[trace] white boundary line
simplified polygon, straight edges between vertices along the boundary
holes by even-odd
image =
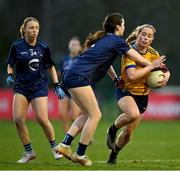
[[[157,159],[153,160],[119,160],[118,163],[136,163],[151,162],[180,162],[180,159],[163,159],[165,160],[161,159]],[[108,161],[104,160],[100,160],[98,161],[94,161],[94,163],[105,163]]]

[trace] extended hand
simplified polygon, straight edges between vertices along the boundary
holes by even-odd
[[[164,66],[166,65],[162,62],[165,62],[166,58],[166,56],[162,55],[164,56],[162,56],[158,59],[153,61],[151,65],[152,65],[153,69],[160,68],[166,67]]]
[[[55,83],[54,85],[55,87],[54,88],[54,92],[57,97],[58,95],[58,99],[63,99],[66,95],[64,91],[62,89],[60,84],[59,83]]]
[[[7,82],[8,87],[11,87],[12,88],[14,84],[13,74],[12,76],[12,74],[8,74],[8,76],[6,80]]]

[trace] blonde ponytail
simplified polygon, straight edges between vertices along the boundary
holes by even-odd
[[[136,40],[139,33],[140,26],[137,26],[133,31],[127,38],[126,41],[127,43],[131,43],[135,41]]]
[[[24,28],[24,24],[22,24],[20,28],[21,39],[22,38],[26,37],[25,36]]]

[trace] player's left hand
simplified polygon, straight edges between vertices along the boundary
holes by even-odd
[[[162,87],[166,86],[167,83],[170,77],[170,72],[169,71],[164,73],[163,74],[162,76],[164,77],[163,80],[159,81],[158,84],[158,86],[159,84],[161,88]]]
[[[114,79],[114,83],[117,88],[123,88],[124,86],[124,81],[121,77],[117,77]]]
[[[12,74],[8,74],[8,76],[6,80],[7,82],[8,87],[12,88],[14,86],[14,82],[13,75]]]
[[[58,95],[58,99],[63,99],[66,95],[64,91],[62,89],[60,84],[59,83],[55,83],[54,86],[54,92],[57,97]]]

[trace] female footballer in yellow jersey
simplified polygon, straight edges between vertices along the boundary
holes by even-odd
[[[109,158],[107,162],[109,164],[116,164],[117,156],[119,152],[129,141],[131,137],[133,131],[138,125],[142,117],[142,115],[145,111],[147,107],[148,101],[148,96],[150,89],[147,85],[146,82],[148,75],[151,71],[151,66],[143,67],[129,58],[128,55],[124,55],[122,59],[121,68],[121,78],[123,83],[121,87],[117,88],[116,93],[116,97],[118,102],[118,106],[120,107],[123,112],[115,121],[112,126],[108,129],[107,138],[107,145],[110,150],[111,148],[111,152]],[[148,60],[152,62],[160,57],[159,53],[150,46],[153,41],[156,30],[152,25],[147,24],[139,26],[135,29],[127,39],[127,42],[136,50]],[[164,80],[158,83],[161,86],[165,86],[168,80],[169,80],[170,74],[168,70],[164,74]],[[122,130],[117,138],[116,137],[117,132],[121,127]]]

